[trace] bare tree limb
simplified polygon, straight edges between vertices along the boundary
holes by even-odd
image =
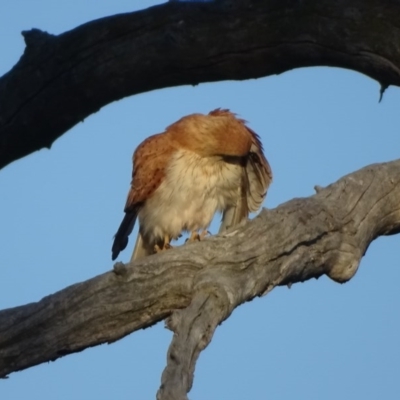
[[[35,30],[22,33],[26,43],[25,52],[14,68],[0,79],[0,168],[36,150],[49,146],[67,130],[108,103],[130,95],[165,87],[229,79],[248,79],[280,73],[298,67],[324,65],[353,69],[376,79],[381,85],[381,95],[390,84],[400,86],[400,29],[400,3],[387,0],[348,0],[328,1],[220,0],[209,4],[170,3],[139,12],[110,17],[91,22],[58,36]],[[279,285],[288,285],[325,275],[340,283],[352,279],[370,243],[378,236],[398,233],[400,229],[400,160],[389,163],[373,165],[345,177],[326,188],[316,187],[317,194],[309,198],[295,199],[273,210],[265,210],[253,221],[225,234],[150,257],[131,265],[116,264],[113,271],[72,286],[32,304],[0,311],[0,377],[98,344],[115,341],[136,330],[150,326],[163,319],[174,333],[157,399],[186,399],[192,385],[195,366],[199,354],[209,343],[217,326],[240,304],[267,293]]]
[[[192,385],[194,366],[200,352],[209,343],[217,326],[240,304],[267,293],[279,285],[287,285],[326,275],[340,283],[348,281],[356,273],[361,259],[371,242],[379,236],[398,233],[400,229],[400,160],[387,163],[371,165],[344,177],[326,188],[319,187],[316,195],[306,198],[292,200],[272,210],[263,210],[257,218],[233,231],[149,257],[130,265],[117,263],[113,271],[74,285],[32,304],[0,311],[0,377],[102,343],[115,341],[132,332],[149,326],[168,317],[167,324],[175,333],[169,350],[167,366],[163,374],[158,400],[185,398]]]
[[[277,74],[299,67],[324,65],[353,69],[369,76],[378,81],[383,88],[400,83],[400,2],[388,0],[306,0],[302,1],[282,0],[221,0],[208,3],[183,3],[171,2],[134,13],[118,15],[93,21],[57,36],[37,30],[23,32],[26,44],[25,52],[15,67],[0,79],[0,168],[39,149],[49,148],[55,140],[72,127],[111,102],[139,93],[167,87],[223,80],[242,80]]]

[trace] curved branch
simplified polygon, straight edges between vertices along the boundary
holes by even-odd
[[[400,85],[400,51],[397,45],[400,41],[400,3],[388,0],[293,1],[289,0],[219,0],[211,3],[187,3],[171,2],[134,13],[118,15],[90,22],[58,36],[35,30],[23,33],[26,44],[25,52],[14,68],[0,79],[0,168],[41,148],[49,148],[55,140],[72,127],[107,104],[131,95],[166,87],[224,80],[241,80],[277,74],[299,67],[312,66],[333,66],[352,69],[376,79],[384,89],[389,85]]]
[[[168,326],[175,332],[168,356],[168,363],[163,375],[161,388],[158,394],[159,399],[184,399],[191,388],[195,363],[201,350],[209,343],[217,326],[239,305],[268,292],[278,285],[287,285],[326,275],[340,283],[346,282],[356,273],[361,259],[370,244],[377,236],[400,233],[400,159],[393,162],[369,166],[342,178],[326,188],[318,187],[318,193],[308,198],[294,199],[272,210],[263,210],[257,218],[236,229],[194,244],[190,244],[140,260],[132,265],[117,263],[112,271],[69,287],[36,303],[0,311],[0,377],[102,343],[115,341],[132,332],[150,326],[167,317]]]

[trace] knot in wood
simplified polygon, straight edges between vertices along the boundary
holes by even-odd
[[[362,254],[360,253],[359,249],[346,242],[343,242],[339,249],[335,253],[335,259],[331,267],[326,273],[332,280],[338,283],[344,283],[350,280],[354,276],[358,269]]]

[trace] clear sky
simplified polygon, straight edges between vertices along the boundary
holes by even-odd
[[[262,79],[239,82],[226,82],[166,89],[127,98],[109,105],[85,120],[55,142],[51,150],[42,150],[10,165],[0,172],[1,205],[0,210],[0,309],[36,301],[67,286],[110,270],[112,238],[121,220],[131,174],[131,156],[134,149],[145,137],[158,132],[182,116],[195,112],[207,112],[218,107],[229,108],[244,118],[261,137],[275,177],[264,206],[272,208],[292,198],[312,195],[315,184],[324,186],[368,164],[393,160],[400,155],[400,89],[390,87],[378,105],[379,85],[366,76],[350,71],[331,68],[308,68]],[[341,286],[325,277],[286,288],[278,288],[268,295],[241,306],[218,328],[211,344],[201,355],[197,365],[193,389],[189,394],[190,400],[311,399],[398,399],[400,368],[400,301],[399,236],[379,238],[370,246],[357,274],[349,283]],[[0,398],[6,400],[153,399],[159,386],[171,333],[160,323],[152,328],[137,332],[112,345],[103,345],[11,375],[8,380],[0,380]],[[24,48],[21,30],[38,28],[57,35],[95,18],[149,7],[161,1],[104,0],[62,1],[46,0],[13,0],[0,5],[0,76],[8,71],[18,60]],[[124,262],[130,258],[131,246],[120,258]]]

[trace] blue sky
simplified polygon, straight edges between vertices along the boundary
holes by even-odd
[[[127,98],[109,105],[85,120],[55,142],[51,150],[42,150],[10,165],[0,172],[1,203],[0,212],[0,309],[36,301],[67,286],[110,270],[112,237],[119,225],[131,174],[131,156],[134,149],[145,137],[158,132],[182,116],[194,112],[207,112],[218,107],[229,108],[244,118],[261,137],[275,177],[264,206],[272,208],[292,198],[312,195],[315,184],[324,186],[368,164],[399,158],[400,89],[390,87],[379,105],[379,84],[356,72],[330,68],[308,68],[262,79],[239,82],[226,82],[166,89]],[[287,288],[278,288],[268,295],[241,306],[218,328],[211,344],[201,355],[197,365],[193,389],[189,394],[190,400],[299,399],[397,399],[400,367],[399,279],[399,236],[378,238],[370,247],[357,274],[349,283],[341,286],[324,277]],[[172,334],[160,323],[152,328],[137,332],[112,345],[104,345],[17,373],[0,382],[0,398],[14,400],[120,399],[155,399]],[[8,71],[18,60],[24,48],[21,30],[38,28],[57,35],[95,18],[144,8],[161,2],[155,1],[90,0],[66,2],[15,0],[2,3],[0,17],[0,76]],[[131,246],[120,258],[125,262],[130,258]]]

